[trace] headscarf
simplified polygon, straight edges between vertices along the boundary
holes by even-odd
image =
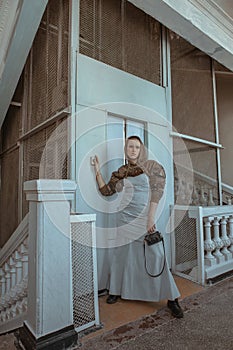
[[[144,145],[142,141],[139,136],[134,135],[132,136],[131,136],[126,139],[125,146],[124,150],[126,159],[128,160],[127,157],[127,149],[128,141],[133,139],[134,141],[135,139],[138,140],[140,143],[140,151],[139,156],[137,160],[137,164],[140,166],[144,166],[143,165],[147,160],[148,159],[146,147]]]

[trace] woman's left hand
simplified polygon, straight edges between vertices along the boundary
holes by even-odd
[[[148,218],[147,227],[147,229],[148,233],[152,233],[156,230],[156,226],[153,219]]]

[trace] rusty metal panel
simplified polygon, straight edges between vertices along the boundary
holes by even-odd
[[[4,245],[19,224],[18,219],[18,193],[19,175],[19,151],[20,150],[16,149],[9,153],[4,154],[1,158],[1,180],[0,203],[0,248]]]
[[[69,29],[69,2],[64,0],[57,1],[51,0],[48,5],[41,22],[31,50],[30,71],[30,87],[28,93],[28,102],[30,105],[25,131],[28,131],[45,121],[50,117],[69,105]]]
[[[80,0],[80,53],[132,74],[161,86],[161,28],[160,23],[133,5],[126,1],[112,0]]]
[[[211,58],[189,43],[182,38],[174,34],[171,34],[171,45],[172,93],[175,98],[173,98],[173,124],[178,132],[200,138],[215,142],[214,111],[213,89],[212,78]]]

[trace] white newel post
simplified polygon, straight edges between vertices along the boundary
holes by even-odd
[[[20,333],[20,339],[26,349],[43,348],[49,349],[51,344],[51,349],[62,349],[70,345],[77,340],[77,335],[74,329],[73,323],[72,296],[72,286],[70,224],[70,201],[73,200],[76,185],[74,181],[68,180],[46,180],[42,179],[25,182],[24,187],[26,197],[29,202],[29,234],[28,247],[29,255],[28,288],[28,309],[27,318]]]

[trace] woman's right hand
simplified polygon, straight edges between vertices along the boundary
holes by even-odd
[[[95,169],[96,174],[100,172],[100,168],[98,156],[96,155],[95,154],[93,161]]]

